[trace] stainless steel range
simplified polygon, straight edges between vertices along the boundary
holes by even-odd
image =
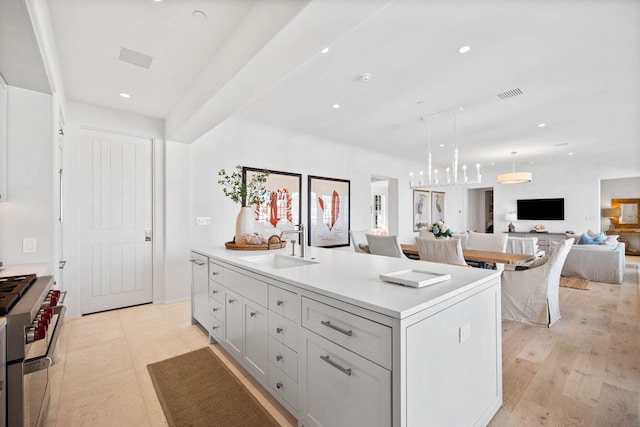
[[[45,421],[49,402],[49,384],[48,369],[53,363],[53,355],[66,308],[62,304],[60,291],[52,290],[53,276],[39,277],[32,274],[18,276],[0,277],[0,316],[6,317],[6,381],[7,409],[6,425],[10,427],[39,426]]]

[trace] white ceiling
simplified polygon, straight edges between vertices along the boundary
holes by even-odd
[[[640,2],[633,0],[394,0],[163,0],[48,0],[48,4],[66,98],[166,120],[167,138],[188,143],[232,115],[414,159],[425,158],[429,121],[435,163],[449,162],[454,138],[453,114],[436,114],[456,109],[457,133],[461,162],[504,170],[511,167],[511,151],[518,151],[518,162],[542,163],[574,154],[574,160],[586,155],[610,158],[612,150],[640,158]],[[118,60],[121,46],[154,57],[148,70]],[[502,100],[496,94],[518,88],[522,95]],[[195,10],[204,11],[209,18],[202,22],[192,17]],[[363,72],[373,76],[366,84],[357,80]],[[459,54],[458,47],[471,45],[470,53]],[[122,91],[132,94],[129,100],[117,96]],[[327,45],[329,53],[319,53]]]

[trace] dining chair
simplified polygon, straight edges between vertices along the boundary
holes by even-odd
[[[504,233],[488,233],[470,232],[467,242],[466,249],[500,252],[506,252],[508,235]],[[493,264],[482,262],[474,263],[469,263],[473,266],[484,268],[494,268],[500,270],[504,270],[504,264],[497,263]]]
[[[391,257],[402,258],[405,257],[398,243],[396,235],[382,236],[367,234],[366,235],[370,254],[387,256]]]
[[[502,318],[521,322],[549,326],[561,318],[559,306],[559,285],[561,272],[568,254],[574,242],[574,238],[560,241],[551,255],[540,258],[525,269],[505,270],[502,274],[501,292],[502,308]]]
[[[538,241],[538,237],[516,237],[508,236],[507,243],[507,253],[523,254],[529,255],[540,256],[544,255],[544,251],[539,251]]]
[[[367,243],[366,234],[366,230],[350,230],[349,232],[351,241],[355,252],[360,253],[369,253]]]
[[[420,260],[434,262],[468,266],[464,258],[461,242],[459,239],[435,239],[420,237],[416,237],[416,243],[418,250]]]

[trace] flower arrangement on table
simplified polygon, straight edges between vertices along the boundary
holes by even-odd
[[[439,220],[431,224],[427,225],[427,231],[432,232],[436,238],[448,238],[452,236],[450,229],[443,221]]]

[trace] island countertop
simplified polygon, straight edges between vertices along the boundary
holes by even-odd
[[[192,248],[193,251],[228,264],[314,292],[344,301],[393,318],[402,319],[489,282],[501,275],[498,271],[468,267],[357,253],[344,250],[308,247],[306,257],[318,263],[278,269],[248,260],[247,258],[275,253],[290,257],[290,248],[266,251],[244,251],[228,250],[223,247],[210,247],[208,248]],[[378,276],[410,269],[418,269],[440,274],[451,274],[451,279],[443,282],[419,288],[410,287],[384,281]]]

